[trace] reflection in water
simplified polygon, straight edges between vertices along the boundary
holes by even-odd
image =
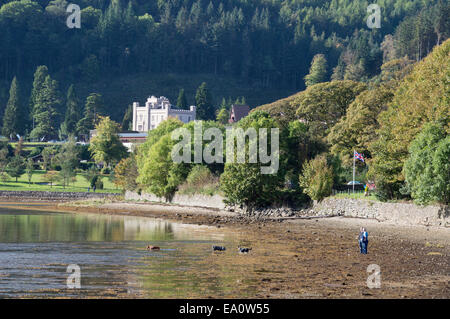
[[[21,211],[4,208],[0,210],[0,297],[54,297],[58,296],[81,297],[92,296],[167,297],[200,296],[217,292],[223,287],[230,287],[235,279],[230,273],[212,281],[197,274],[208,271],[202,260],[211,253],[211,244],[226,243],[230,240],[213,227],[186,225],[154,219],[125,216],[111,216],[88,214],[50,213],[31,211]],[[67,269],[68,264],[78,264],[81,268],[81,290],[66,290]],[[146,251],[146,244],[161,246],[161,251]]]

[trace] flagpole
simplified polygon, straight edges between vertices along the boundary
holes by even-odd
[[[352,151],[354,151],[353,162],[353,175],[352,186],[353,194],[354,196],[355,176],[355,150]]]

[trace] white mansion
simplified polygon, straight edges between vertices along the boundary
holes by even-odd
[[[191,105],[189,110],[179,109],[172,106],[168,98],[162,96],[159,98],[152,96],[147,99],[145,106],[140,106],[138,101],[133,103],[133,131],[144,132],[154,129],[163,121],[170,117],[178,118],[181,121],[185,123],[195,120],[196,116],[196,107]]]

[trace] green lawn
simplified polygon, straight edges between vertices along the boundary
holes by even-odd
[[[342,198],[361,199],[365,199],[378,201],[378,200],[374,194],[373,195],[373,191],[368,197],[364,196],[364,192],[360,191],[354,193],[353,194],[351,190],[350,193],[346,192],[338,193],[331,196],[329,197],[336,198]]]
[[[6,182],[0,181],[0,190],[15,191],[54,191],[79,192],[86,192],[90,184],[79,174],[77,175],[75,183],[71,184],[65,188],[59,184],[59,181],[52,186],[48,185],[42,178],[46,171],[39,171],[35,171],[32,179],[31,184],[28,184],[28,179],[26,174],[22,175],[18,180],[18,182],[13,178]],[[113,183],[109,180],[107,176],[101,177],[104,184],[104,190],[96,190],[96,192],[107,193],[121,193],[120,189],[117,189]],[[92,188],[90,191],[92,192]]]

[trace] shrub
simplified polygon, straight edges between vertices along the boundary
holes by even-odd
[[[129,157],[121,160],[116,166],[114,170],[109,177],[112,177],[114,184],[124,190],[128,190],[133,191],[139,186],[136,181],[138,174],[136,159],[134,155],[132,155]]]
[[[96,189],[101,190],[105,189],[104,188],[104,184],[101,178],[98,178],[95,183]]]
[[[91,166],[85,173],[86,174],[82,175],[86,180],[89,183],[90,187],[93,187],[97,181],[98,177],[99,177],[99,173],[95,166]]]
[[[10,176],[5,172],[1,172],[0,175],[0,180],[5,183],[6,181],[7,183],[10,179]]]
[[[190,185],[195,186],[201,186],[210,182],[214,177],[210,171],[206,166],[198,165],[193,167],[188,176],[186,180]]]
[[[319,155],[313,159],[304,163],[303,166],[302,172],[299,178],[299,183],[303,190],[311,199],[316,200],[321,200],[326,197],[330,195],[332,191],[333,181],[333,171],[331,167],[327,163],[326,157],[323,155]]]
[[[211,196],[218,192],[219,186],[219,181],[218,177],[211,173],[211,172],[206,166],[200,165],[195,165],[192,169],[187,177],[185,182],[179,186],[179,193],[184,194],[194,194],[199,193],[203,194],[212,195]]]
[[[58,179],[59,175],[57,171],[47,171],[47,173],[42,176],[42,178],[45,182],[49,183],[51,187],[53,186],[54,182],[56,182]]]

